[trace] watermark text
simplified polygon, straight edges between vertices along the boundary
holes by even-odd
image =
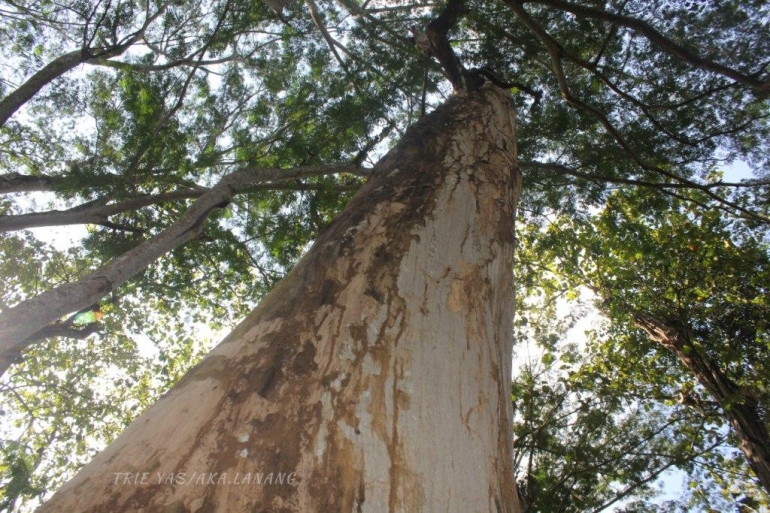
[[[296,472],[249,472],[245,473],[209,472],[115,472],[113,484],[124,486],[141,486],[156,485],[179,486],[207,486],[230,485],[267,486],[284,485],[294,486],[297,481]]]

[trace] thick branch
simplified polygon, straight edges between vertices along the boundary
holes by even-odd
[[[25,103],[37,94],[44,86],[80,64],[88,60],[91,56],[86,52],[82,50],[76,50],[67,53],[53,60],[40,70],[34,74],[19,87],[0,101],[0,126],[3,126],[8,119]]]
[[[205,220],[215,210],[226,206],[236,192],[266,181],[283,180],[345,172],[361,175],[361,170],[353,164],[344,163],[324,166],[307,166],[286,170],[249,167],[226,176],[215,186],[202,195],[177,221],[157,235],[145,241],[98,269],[76,281],[53,288],[4,311],[0,316],[0,349],[3,360],[10,361],[27,346],[26,339],[68,313],[81,309],[98,301],[104,296],[118,287],[166,253],[195,238],[202,232]]]
[[[165,2],[153,16],[149,16],[142,27],[123,42],[106,49],[98,50],[85,47],[62,55],[52,61],[25,81],[22,85],[0,101],[0,126],[3,126],[8,119],[23,105],[32,98],[46,85],[80,64],[94,60],[95,62],[119,55],[125,51],[142,37],[149,24],[164,12],[169,4]]]
[[[726,376],[721,369],[700,352],[698,348],[690,341],[685,327],[679,326],[644,312],[633,312],[634,324],[648,334],[650,339],[674,354],[696,377],[701,385],[705,388],[719,406],[740,440],[740,447],[752,469],[766,491],[770,492],[770,435],[759,413],[756,400],[750,397],[745,391]]]
[[[164,194],[138,196],[131,199],[111,204],[106,204],[99,200],[91,202],[63,211],[57,210],[17,215],[0,216],[0,232],[47,226],[59,226],[85,224],[106,225],[109,221],[109,216],[164,202],[182,199],[199,197],[203,194],[204,190],[183,190]]]
[[[17,173],[0,174],[0,194],[24,192],[47,191],[52,190],[54,178],[47,176],[34,176],[24,175]]]
[[[193,189],[188,189],[153,195],[145,195],[139,196],[115,203],[108,204],[102,199],[95,200],[64,211],[57,210],[16,215],[0,216],[0,232],[4,232],[39,227],[91,224],[104,226],[110,228],[138,232],[145,230],[118,225],[109,221],[109,217],[117,214],[131,211],[144,207],[183,199],[198,198],[211,190],[201,187]],[[305,191],[327,189],[326,185],[275,182],[245,186],[234,191],[234,193],[250,192],[258,190],[288,190]],[[358,186],[331,186],[333,190],[342,191],[355,190]]]
[[[448,39],[448,33],[466,12],[463,0],[449,0],[441,14],[427,25],[425,34],[430,44],[431,53],[439,62],[446,76],[452,84],[455,91],[473,89],[474,85],[470,83],[470,76],[452,49]]]

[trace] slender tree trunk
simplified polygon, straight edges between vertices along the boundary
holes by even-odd
[[[759,413],[755,399],[744,393],[742,389],[724,374],[721,369],[706,357],[692,344],[688,344],[688,336],[680,329],[656,317],[640,312],[635,312],[634,317],[636,325],[647,333],[652,340],[669,350],[695,375],[699,382],[709,393],[731,425],[740,442],[740,448],[758,479],[767,492],[770,493],[770,435]]]
[[[140,511],[275,512],[520,512],[512,469],[510,389],[513,221],[520,180],[515,160],[514,117],[509,94],[487,85],[477,92],[461,93],[409,130],[404,138],[374,169],[374,176],[296,266],[247,319],[183,379],[55,495],[39,511],[118,512]]]

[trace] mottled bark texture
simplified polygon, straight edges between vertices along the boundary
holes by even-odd
[[[477,92],[460,93],[409,130],[402,141],[375,168],[372,179],[323,233],[298,265],[231,335],[47,503],[39,511],[120,512],[172,511],[185,512],[519,512],[511,456],[510,401],[513,223],[519,185],[514,138],[514,113],[508,93],[487,85]],[[273,483],[253,484],[259,472],[263,481],[273,472]],[[174,485],[162,482],[171,475],[179,482]]]
[[[686,328],[642,312],[634,312],[634,323],[648,334],[649,338],[671,352],[695,375],[699,382],[708,392],[732,427],[739,440],[740,449],[763,487],[770,493],[770,435],[760,414],[757,402],[753,395],[735,383],[713,362],[703,354],[691,341]]]

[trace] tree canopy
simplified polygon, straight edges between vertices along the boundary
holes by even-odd
[[[747,463],[746,440],[761,443],[770,419],[770,343],[766,330],[768,285],[770,36],[770,7],[763,1],[524,0],[423,2],[372,0],[63,1],[4,0],[0,4],[3,66],[0,75],[0,267],[0,336],[3,379],[2,507],[12,510],[49,493],[196,362],[219,334],[247,313],[292,265],[370,174],[371,164],[418,119],[456,91],[491,82],[510,91],[518,108],[518,153],[524,178],[518,221],[516,335],[544,351],[542,359],[515,379],[513,387],[522,495],[533,510],[588,511],[610,503],[647,512],[652,482],[669,467],[686,471],[692,482],[691,504],[767,505],[760,474],[766,453]],[[607,320],[584,341],[576,341],[560,308],[572,309],[587,290]],[[735,162],[747,163],[753,174],[746,180],[726,180],[723,173]],[[74,226],[87,227],[70,247],[50,237]]]
[[[524,484],[536,509],[555,501],[576,511],[593,510],[631,495],[641,495],[650,482],[672,467],[687,471],[693,492],[679,506],[686,509],[698,505],[727,511],[736,498],[767,505],[767,494],[750,475],[746,461],[736,448],[746,446],[745,454],[761,455],[767,446],[768,343],[766,329],[767,252],[764,229],[752,229],[728,221],[718,212],[676,199],[662,215],[643,208],[647,198],[639,191],[619,189],[611,195],[604,210],[586,221],[564,216],[554,217],[545,229],[531,225],[522,230],[521,268],[524,301],[548,305],[544,313],[522,315],[516,323],[524,338],[540,341],[543,353],[539,361],[527,361],[522,375],[514,380],[514,397],[523,397],[521,407],[526,409],[517,422],[520,456],[536,469]],[[577,298],[581,293],[592,292],[598,309],[606,316],[604,322],[596,321],[586,342],[575,341],[569,318],[556,325],[554,307],[561,295]],[[565,248],[580,247],[580,255],[569,255]],[[763,456],[755,471],[761,475],[766,464]],[[587,502],[583,507],[575,502],[575,496]],[[672,511],[676,506],[668,503],[662,509]],[[721,488],[727,497],[712,493]]]

